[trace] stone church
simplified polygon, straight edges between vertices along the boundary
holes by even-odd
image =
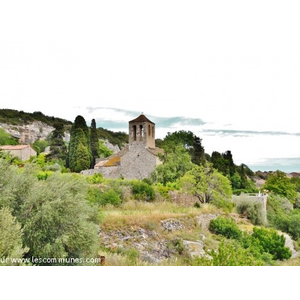
[[[129,122],[129,144],[119,152],[107,158],[99,160],[95,166],[95,173],[101,173],[104,177],[109,178],[141,179],[150,177],[151,174],[157,165],[161,164],[159,157],[159,153],[163,153],[162,149],[155,147],[155,124],[151,121],[143,114]]]

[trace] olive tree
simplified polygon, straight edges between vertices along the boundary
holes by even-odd
[[[212,168],[210,164],[206,164],[205,166],[201,165],[200,166],[196,165],[189,171],[180,179],[180,184],[182,189],[198,197],[199,201],[202,203],[208,203],[214,201],[218,201],[224,199],[228,199],[232,196],[232,191],[230,182],[228,179],[213,168]]]

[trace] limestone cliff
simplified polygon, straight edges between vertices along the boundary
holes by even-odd
[[[20,144],[31,144],[40,139],[46,139],[47,137],[54,129],[53,127],[49,125],[39,121],[34,121],[34,122],[27,124],[14,125],[2,123],[0,123],[0,128],[4,129],[4,130],[12,136],[17,138],[18,139]],[[67,131],[65,134],[65,140],[69,142],[70,135]]]

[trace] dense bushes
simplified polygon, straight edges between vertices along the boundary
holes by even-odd
[[[222,217],[218,217],[210,222],[209,228],[213,233],[221,235],[229,239],[233,239],[237,241],[238,245],[239,246],[235,246],[237,249],[241,247],[248,250],[248,255],[250,254],[260,262],[264,261],[266,263],[270,264],[270,261],[275,260],[282,260],[287,259],[291,257],[291,252],[285,245],[285,239],[283,235],[279,235],[274,229],[270,229],[254,227],[251,236],[249,233],[243,232],[239,229],[235,221],[229,218]],[[215,254],[215,258],[219,258]],[[232,243],[231,247],[234,245]]]
[[[36,175],[41,169],[36,165],[28,164],[22,170],[14,166],[10,166],[8,162],[0,159],[0,208],[5,217],[3,224],[10,224],[11,230],[15,229],[10,238],[15,238],[16,242],[16,246],[20,255],[28,249],[27,253],[23,257],[30,259],[34,257],[39,259],[31,263],[40,265],[59,264],[65,264],[60,262],[45,263],[43,259],[52,258],[59,259],[57,258],[73,259],[75,264],[84,264],[84,258],[92,257],[96,256],[97,238],[97,228],[95,222],[97,222],[97,212],[88,204],[86,200],[88,185],[85,179],[79,175],[54,172],[50,177],[38,179]],[[19,242],[20,236],[22,239],[22,248]],[[9,239],[6,243],[6,249],[9,244]],[[8,251],[4,256],[11,255]],[[9,211],[14,218],[9,217]],[[21,235],[20,228],[23,230]]]
[[[17,144],[17,139],[12,137],[11,135],[7,133],[1,128],[0,129],[0,145],[17,145],[18,143]]]
[[[229,218],[222,217],[218,217],[210,222],[209,229],[211,231],[216,234],[219,234],[225,236],[226,238],[230,238],[237,239],[241,237],[241,231],[238,227],[234,220],[233,220]]]
[[[237,202],[236,207],[237,212],[242,215],[244,216],[248,219],[255,225],[266,225],[265,218],[263,210],[263,204],[260,202],[253,200],[242,199],[242,200]]]
[[[279,235],[274,229],[259,228],[255,227],[253,229],[252,239],[258,241],[260,248],[261,246],[262,252],[266,252],[272,255],[274,260],[282,260],[287,259],[291,257],[291,251],[286,247],[285,246],[285,239],[283,235]]]
[[[132,181],[131,185],[132,189],[132,192],[135,198],[139,200],[152,201],[155,199],[155,193],[154,189],[151,185],[144,181]]]
[[[97,187],[93,187],[89,189],[88,194],[88,199],[91,203],[95,203],[99,205],[104,205],[111,204],[117,206],[121,204],[122,203],[121,194],[121,193],[112,188],[109,188],[104,191],[102,191],[98,188]]]
[[[300,211],[298,208],[294,209],[292,204],[288,199],[275,195],[271,194],[268,198],[268,205],[267,209],[268,213],[268,220],[270,225],[278,229],[291,235],[294,240],[298,240],[300,237]]]
[[[226,240],[221,242],[217,251],[212,250],[209,254],[209,257],[197,257],[193,260],[193,264],[197,266],[261,266],[265,264],[263,260],[254,256],[252,252],[249,249],[242,247],[240,243],[234,240]]]

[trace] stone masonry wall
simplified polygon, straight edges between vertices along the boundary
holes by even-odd
[[[128,179],[139,179],[148,178],[154,170],[156,166],[156,156],[151,153],[146,149],[144,145],[135,145],[134,147],[130,147],[130,149],[125,155],[121,157],[121,172],[124,177]]]
[[[129,151],[121,157],[121,161],[119,166],[106,167],[102,167],[95,169],[82,171],[81,173],[87,175],[91,175],[96,173],[100,173],[106,178],[116,179],[122,177],[128,179],[139,179],[148,178],[154,170],[157,164],[157,157],[151,153],[146,149],[144,145],[135,145],[134,147],[130,147]]]

